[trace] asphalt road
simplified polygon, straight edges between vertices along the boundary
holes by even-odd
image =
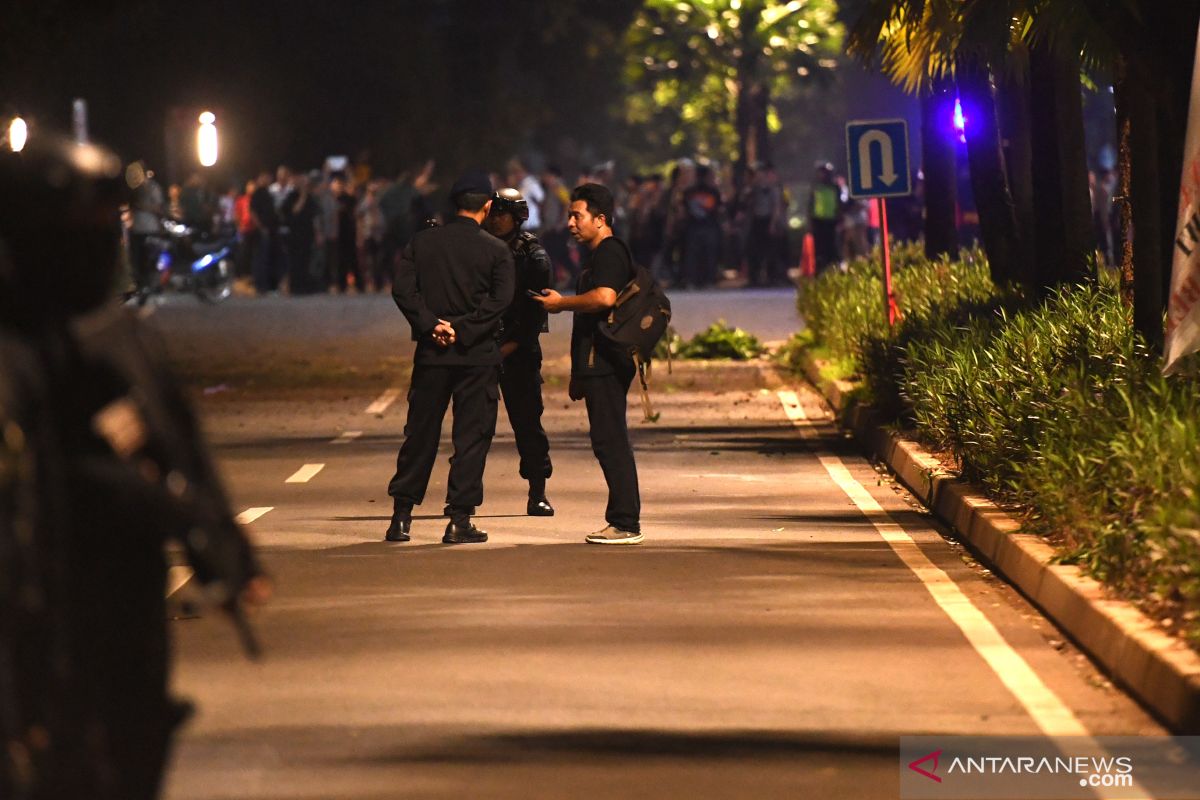
[[[408,545],[383,543],[390,506],[386,492],[405,415],[403,390],[383,409],[389,387],[405,387],[410,349],[403,321],[385,297],[349,297],[238,299],[218,308],[169,301],[151,315],[192,384],[238,510],[271,508],[248,525],[278,585],[278,597],[254,618],[268,655],[258,664],[243,660],[230,626],[213,613],[175,621],[176,690],[201,708],[180,739],[166,793],[171,800],[594,797],[728,798],[739,797],[889,798],[898,796],[897,737],[910,734],[1163,733],[1132,701],[1111,686],[1052,626],[940,531],[833,426],[816,395],[776,374],[769,364],[682,364],[654,376],[659,422],[643,423],[635,401],[629,410],[643,492],[645,544],[630,549],[587,546],[583,534],[603,526],[604,484],[587,442],[583,410],[565,398],[567,320],[556,318],[547,348],[547,418],[556,470],[548,492],[559,513],[552,519],[527,519],[513,438],[502,411],[478,522],[492,534],[485,546],[441,546],[446,448]],[[790,292],[731,292],[673,294],[679,330],[689,334],[721,316],[771,341],[786,338],[797,325]]]

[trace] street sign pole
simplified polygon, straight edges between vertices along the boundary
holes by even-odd
[[[892,282],[892,276],[886,204],[886,199],[881,197],[877,199],[881,223],[881,247],[884,269],[884,302],[888,317],[889,326],[894,326],[898,313]]]
[[[907,124],[903,119],[854,121],[847,123],[847,150],[849,161],[849,189],[852,197],[866,200],[875,199],[878,203],[882,236],[880,244],[883,264],[883,291],[884,309],[890,328],[900,316],[893,288],[889,236],[887,221],[886,198],[905,196],[911,193]]]

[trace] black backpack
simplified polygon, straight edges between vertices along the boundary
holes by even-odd
[[[671,318],[671,304],[660,284],[645,267],[636,263],[627,245],[618,239],[630,258],[635,276],[623,287],[607,317],[601,320],[598,330],[616,352],[627,354],[637,366],[645,418],[648,422],[658,419],[653,412],[648,393],[649,366],[656,346],[667,331]],[[670,366],[670,354],[668,349],[668,366]]]

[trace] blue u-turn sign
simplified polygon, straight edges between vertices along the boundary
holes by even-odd
[[[858,198],[891,197],[911,194],[910,168],[908,150],[907,124],[904,119],[852,121],[846,125],[849,168],[849,186],[851,196]]]

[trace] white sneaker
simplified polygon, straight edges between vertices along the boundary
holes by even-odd
[[[625,531],[609,525],[602,530],[586,535],[585,542],[595,544],[622,545],[630,545],[642,542],[644,538],[640,532]]]

